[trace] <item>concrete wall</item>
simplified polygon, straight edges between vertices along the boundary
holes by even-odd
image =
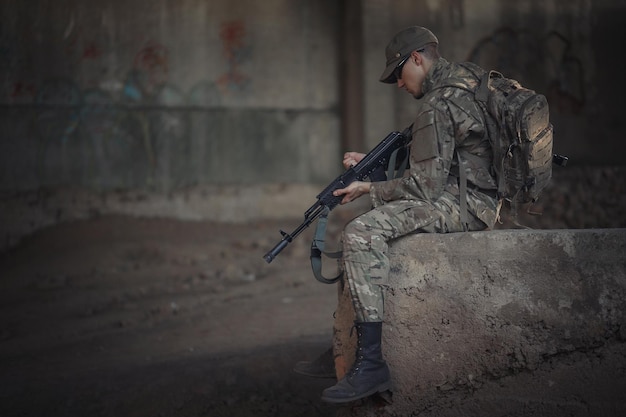
[[[385,314],[383,330],[383,351],[392,371],[393,395],[390,406],[372,399],[341,415],[436,416],[621,416],[626,412],[626,373],[626,229],[590,229],[573,231],[499,231],[438,235],[413,235],[399,239],[390,246],[391,271],[389,284],[384,288]],[[335,324],[335,351],[338,377],[342,376],[354,360],[355,336],[351,332],[354,314],[347,286],[341,289]]]
[[[371,147],[389,131],[410,125],[415,104],[409,96],[377,81],[383,65],[383,47],[395,31],[408,25],[421,24],[432,28],[440,37],[443,55],[452,60],[471,59],[516,78],[549,96],[556,128],[556,149],[584,163],[621,164],[624,145],[621,139],[624,84],[618,82],[624,71],[624,60],[613,60],[615,43],[623,38],[624,1],[505,1],[366,0],[347,2],[300,0],[237,1],[103,0],[95,2],[36,0],[26,2],[5,0],[0,6],[3,25],[0,35],[0,167],[0,190],[10,191],[69,184],[98,188],[138,188],[168,191],[186,186],[207,183],[324,182],[339,172],[340,126],[339,66],[346,51],[341,50],[345,37],[360,35],[342,32],[342,13],[359,12],[362,30],[365,148]]]
[[[337,7],[333,1],[244,0],[232,1],[110,0],[94,2],[37,0],[33,1],[3,1],[0,5],[2,20],[0,82],[0,191],[11,191],[63,185],[78,185],[96,189],[118,188],[169,191],[196,184],[219,183],[316,182],[326,180],[329,171],[337,172],[339,164],[337,69],[336,61]],[[313,150],[326,157],[314,160],[308,157]]]
[[[365,2],[364,22],[364,38],[367,56],[365,63],[366,115],[365,119],[368,144],[373,145],[382,131],[408,126],[411,122],[415,101],[405,93],[376,82],[382,70],[381,58],[386,42],[398,28],[419,24],[431,28],[439,37],[442,55],[452,61],[472,60],[488,68],[495,69],[546,95],[550,103],[552,120],[555,126],[555,150],[569,155],[576,164],[625,164],[620,156],[611,154],[610,149],[625,149],[620,139],[624,126],[622,114],[625,107],[620,98],[626,93],[626,87],[618,81],[626,68],[626,62],[615,59],[615,46],[622,46],[625,33],[626,4],[622,1],[605,0],[601,1],[581,0],[572,1],[550,0],[509,1],[505,0],[440,1],[418,0],[382,0]]]
[[[0,236],[3,242],[59,220],[72,220],[71,213],[105,213],[112,207],[93,203],[125,195],[124,214],[181,213],[181,204],[189,205],[183,212],[200,213],[226,193],[241,198],[228,200],[232,206],[250,206],[248,189],[261,185],[260,191],[282,188],[286,202],[276,214],[300,214],[312,201],[302,204],[302,185],[320,187],[339,174],[344,134],[362,130],[362,138],[348,142],[365,152],[389,132],[410,125],[416,103],[406,93],[379,82],[385,43],[399,29],[416,23],[430,27],[439,35],[443,56],[455,61],[470,59],[499,70],[548,95],[555,127],[555,150],[570,156],[570,166],[625,166],[624,117],[624,60],[615,59],[625,29],[626,6],[622,0],[525,0],[343,0],[235,0],[103,0],[88,2],[73,0],[0,1],[0,215],[13,237]],[[197,217],[231,221],[233,211],[207,210]],[[360,79],[362,102],[344,97],[357,89],[352,78]],[[76,193],[90,196],[86,207],[80,198],[60,201]],[[361,55],[344,50],[360,44]],[[60,204],[46,207],[44,195]],[[253,201],[271,200],[272,193]]]

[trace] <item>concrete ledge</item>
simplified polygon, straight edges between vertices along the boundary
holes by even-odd
[[[371,398],[355,407],[342,409],[340,415],[421,415],[479,416],[548,415],[553,416],[626,415],[626,229],[590,229],[586,230],[508,230],[440,235],[424,234],[405,237],[391,244],[391,282],[385,290],[386,307],[382,350],[391,368],[394,387],[390,404]],[[347,287],[340,286],[334,341],[338,377],[342,377],[354,359],[354,339],[349,336],[354,316]]]

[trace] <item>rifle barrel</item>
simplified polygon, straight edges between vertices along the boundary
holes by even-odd
[[[264,255],[264,258],[267,263],[271,263],[274,258],[289,244],[292,239],[290,238],[284,237],[274,248]]]
[[[275,245],[275,247],[263,256],[263,257],[267,263],[271,263],[274,258],[294,239],[306,228],[322,214],[326,206],[321,205],[317,205],[315,208],[315,205],[308,210],[314,209],[312,213],[308,213],[308,214],[302,224],[301,224],[290,234],[286,233],[281,230],[283,237],[279,243]]]

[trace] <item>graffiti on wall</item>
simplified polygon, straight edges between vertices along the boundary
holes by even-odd
[[[69,77],[57,77],[37,82],[25,78],[20,70],[20,52],[11,46],[20,43],[0,35],[0,92],[8,106],[27,104],[34,112],[31,128],[38,140],[36,175],[39,183],[46,183],[53,169],[57,176],[70,178],[77,164],[87,165],[80,168],[95,172],[96,181],[105,186],[108,178],[125,175],[124,183],[138,186],[153,185],[156,177],[165,178],[178,176],[178,183],[188,181],[177,174],[172,155],[185,154],[191,121],[187,110],[221,106],[224,95],[245,93],[252,82],[241,66],[251,57],[247,29],[243,21],[225,21],[217,28],[221,44],[221,54],[226,70],[211,80],[199,80],[186,94],[171,81],[170,51],[167,46],[153,39],[147,40],[134,55],[126,73],[120,80],[119,74],[112,74],[107,61],[111,54],[106,37],[86,39],[79,27],[73,26],[66,31],[60,50],[70,67],[76,65],[88,69],[79,81]],[[71,158],[78,151],[82,158]]]
[[[138,101],[145,97],[153,97],[165,85],[168,80],[169,70],[169,54],[166,47],[154,41],[149,41],[135,56],[132,68],[124,90],[124,95],[128,98]]]
[[[241,70],[241,65],[249,56],[250,47],[247,44],[247,39],[246,27],[243,22],[238,20],[223,23],[221,27],[220,33],[223,49],[223,54],[228,64],[228,68],[227,72],[218,78],[217,83],[228,90],[240,90],[246,88],[250,80]]]
[[[507,77],[516,79],[528,86],[545,94],[552,107],[565,114],[577,114],[581,112],[585,104],[584,67],[581,60],[572,53],[571,42],[563,35],[554,30],[542,36],[537,36],[534,32],[524,29],[518,30],[504,26],[493,33],[479,41],[469,54],[468,60],[476,63],[487,69],[495,69],[501,72]]]

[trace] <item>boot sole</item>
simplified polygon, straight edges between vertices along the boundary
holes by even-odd
[[[374,394],[379,392],[383,392],[391,389],[391,383],[392,382],[388,381],[364,393],[354,397],[344,398],[321,397],[321,400],[328,403],[339,404],[352,402],[360,399],[368,397]]]

